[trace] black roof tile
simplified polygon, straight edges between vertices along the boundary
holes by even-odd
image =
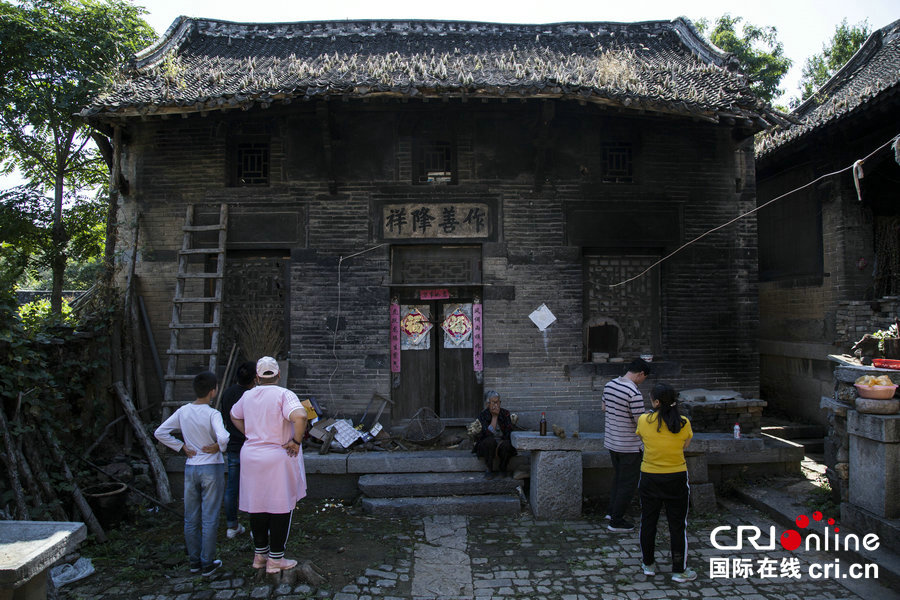
[[[768,131],[756,140],[757,157],[762,158],[791,143],[801,139],[832,124],[856,114],[870,106],[897,93],[900,82],[900,19],[871,34],[848,62],[812,96],[790,114],[797,122],[788,126],[779,126]]]
[[[179,17],[156,44],[138,54],[116,83],[81,112],[84,117],[121,116],[188,110],[204,110],[320,96],[389,96],[548,97],[569,98],[719,120],[724,117],[752,120],[757,128],[779,121],[778,115],[753,95],[734,58],[705,43],[688,20],[617,23],[596,22],[523,25],[446,21],[394,21],[390,20],[280,23],[242,23]]]

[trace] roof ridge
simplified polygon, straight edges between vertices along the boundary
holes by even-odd
[[[900,34],[900,19],[899,19],[871,33],[862,45],[841,68],[791,113],[801,119],[806,117],[808,112],[816,108],[828,100],[833,94],[847,79],[848,74],[855,71],[869,60],[883,45],[885,41],[889,41],[895,36]]]

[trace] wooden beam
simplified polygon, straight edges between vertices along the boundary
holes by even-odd
[[[535,141],[536,151],[535,157],[534,182],[534,190],[538,193],[542,191],[545,175],[545,168],[550,148],[549,140],[550,138],[549,130],[555,115],[555,103],[551,100],[543,100],[540,106],[541,114],[537,137]]]
[[[334,196],[337,192],[337,185],[334,158],[334,142],[331,128],[330,109],[328,100],[316,103],[316,114],[320,124],[320,128],[322,132],[322,142],[325,159],[329,193]]]

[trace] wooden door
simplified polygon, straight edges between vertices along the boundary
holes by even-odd
[[[399,386],[393,392],[395,418],[401,420],[410,418],[422,407],[432,408],[442,419],[474,419],[482,407],[482,385],[476,381],[473,362],[472,334],[468,333],[462,341],[445,332],[442,326],[447,317],[456,314],[461,322],[472,318],[472,303],[470,298],[455,298],[431,302],[412,301],[408,304],[401,303],[401,321],[414,310],[427,317],[430,328],[416,344],[406,343],[406,347],[401,349],[401,369]]]
[[[399,385],[392,393],[394,419],[408,419],[424,406],[436,411],[436,363],[437,345],[434,339],[435,334],[433,325],[434,303],[412,301],[408,304],[401,304],[401,321],[407,317],[411,308],[415,308],[424,315],[432,326],[419,343],[413,344],[405,343],[401,351],[401,369]]]
[[[458,344],[439,325],[437,334],[438,406],[436,412],[443,418],[475,418],[481,407],[481,387],[476,381],[473,364],[473,350],[471,341],[472,335],[468,333],[468,339]],[[472,305],[471,298],[439,303],[437,312],[441,317],[441,324],[457,309],[471,321],[472,315]]]

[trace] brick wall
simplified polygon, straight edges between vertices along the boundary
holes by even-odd
[[[883,169],[884,163],[866,172],[869,195],[866,202],[860,203],[847,167],[883,142],[883,130],[874,119],[853,129],[853,136],[846,137],[840,132],[824,133],[835,137],[814,142],[793,156],[790,149],[766,160],[760,170],[760,204],[812,181],[827,173],[844,172],[823,179],[802,193],[811,195],[817,202],[816,214],[804,215],[808,219],[821,218],[821,275],[761,282],[759,295],[760,331],[761,393],[771,407],[820,424],[826,425],[826,413],[819,408],[821,398],[833,394],[833,363],[826,358],[830,354],[850,353],[853,344],[876,323],[889,323],[890,302],[873,301],[872,280],[874,257],[873,206],[880,200],[889,205],[893,203],[894,191],[893,176],[888,175],[888,182],[882,182],[876,169]],[[788,196],[780,202],[790,202],[793,197]]]
[[[297,211],[304,224],[299,239],[276,248],[290,256],[286,282],[290,386],[301,395],[311,395],[343,415],[360,415],[374,392],[390,396],[388,309],[390,298],[390,246],[381,244],[370,221],[375,197],[412,201],[437,197],[485,198],[497,201],[500,217],[495,238],[483,245],[485,388],[501,389],[506,407],[519,410],[568,409],[584,411],[596,408],[598,390],[614,374],[585,363],[584,339],[585,248],[567,244],[566,207],[606,201],[639,212],[646,201],[680,206],[683,222],[671,224],[685,242],[754,207],[753,161],[746,145],[736,146],[729,128],[665,118],[625,118],[599,113],[596,107],[563,106],[542,161],[529,145],[528,118],[541,110],[529,104],[497,104],[489,107],[416,105],[420,117],[431,111],[456,111],[459,185],[437,189],[409,185],[411,140],[402,130],[404,104],[383,103],[376,112],[348,102],[330,109],[336,128],[332,159],[340,164],[337,193],[330,195],[325,163],[315,156],[323,140],[309,105],[232,115],[191,116],[185,119],[136,121],[128,125],[124,172],[132,184],[120,210],[120,248],[125,247],[139,224],[138,282],[154,328],[157,349],[165,362],[177,250],[181,245],[181,227],[188,204],[213,207],[222,201],[246,209]],[[753,398],[758,392],[755,218],[748,218],[707,236],[657,267],[660,376],[678,387],[729,388]],[[628,131],[636,151],[634,184],[600,184],[573,162],[592,128],[576,124],[601,118],[610,126],[596,131]],[[270,187],[227,188],[225,158],[229,129],[241,121],[262,122],[272,134]],[[637,248],[604,248],[605,252],[641,253],[662,257],[676,246],[639,238]],[[365,136],[368,151],[355,145],[359,137],[346,123],[365,123],[367,118],[396,135]],[[510,125],[510,139],[482,136],[477,125],[499,114]],[[558,321],[541,333],[527,316],[544,302]],[[365,163],[366,178],[353,179],[355,161],[367,156],[380,157]],[[536,191],[534,176],[536,162],[541,162],[545,179]]]

